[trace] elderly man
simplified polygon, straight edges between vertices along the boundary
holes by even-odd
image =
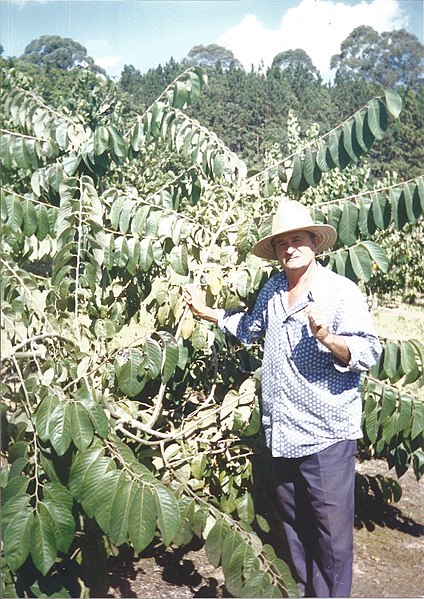
[[[188,288],[184,296],[194,315],[216,323],[222,329],[246,344],[257,338],[264,338],[264,354],[261,372],[262,400],[262,419],[267,445],[271,451],[277,495],[295,576],[301,593],[310,597],[348,597],[351,591],[353,550],[354,494],[356,440],[361,437],[361,404],[359,385],[361,372],[368,370],[378,359],[381,349],[364,296],[353,282],[325,268],[316,261],[316,255],[333,246],[337,237],[335,229],[328,225],[314,223],[307,208],[298,202],[282,199],[273,219],[271,234],[257,242],[252,250],[254,254],[265,259],[278,259],[282,271],[269,279],[260,292],[252,311],[230,313],[205,306],[196,290]]]

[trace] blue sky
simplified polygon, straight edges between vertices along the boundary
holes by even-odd
[[[325,79],[329,77],[329,62],[331,55],[339,51],[340,44],[355,27],[362,24],[371,26],[379,32],[405,27],[423,43],[423,0],[0,0],[1,18],[1,42],[6,56],[20,56],[30,41],[44,35],[58,35],[71,38],[85,46],[90,56],[112,76],[119,77],[124,65],[131,64],[143,72],[167,62],[171,56],[177,60],[183,59],[194,45],[217,43],[230,49],[246,68],[257,67],[263,62],[267,67],[276,54],[287,49],[304,48]]]

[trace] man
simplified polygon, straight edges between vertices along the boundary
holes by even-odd
[[[271,234],[254,245],[252,252],[263,259],[279,259],[282,270],[263,286],[251,314],[247,312],[230,313],[205,306],[196,290],[186,289],[185,298],[194,315],[216,323],[223,330],[235,335],[241,342],[250,343],[254,338],[264,337],[264,354],[261,372],[262,400],[262,419],[267,445],[271,449],[277,494],[295,577],[302,595],[320,597],[349,597],[351,588],[353,552],[354,494],[356,440],[361,437],[361,405],[359,382],[361,372],[368,370],[378,359],[381,349],[365,299],[357,286],[349,280],[323,267],[315,260],[317,254],[333,246],[337,237],[335,229],[328,225],[314,223],[307,208],[298,202],[283,199],[273,219]]]

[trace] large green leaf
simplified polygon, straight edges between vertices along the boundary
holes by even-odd
[[[365,247],[372,259],[378,267],[382,272],[386,273],[388,269],[389,263],[387,255],[384,249],[375,243],[371,241],[362,241],[359,246]]]
[[[112,506],[118,492],[118,489],[125,483],[126,479],[125,475],[122,471],[115,469],[108,471],[98,483],[96,490],[96,496],[93,507],[94,516],[105,534],[109,535],[112,528]]]
[[[160,331],[157,333],[163,342],[164,347],[162,365],[161,364],[162,378],[162,382],[167,382],[171,377],[173,375],[179,359],[179,349],[178,344],[174,337],[169,333],[165,331]]]
[[[32,510],[28,508],[16,514],[10,521],[3,534],[3,541],[5,561],[12,571],[16,572],[24,563],[29,555],[30,547],[30,533],[34,519]]]
[[[77,501],[81,500],[83,489],[83,481],[87,470],[91,464],[99,459],[104,453],[104,449],[101,445],[100,447],[91,447],[84,451],[77,454],[72,464],[69,479],[69,489]]]
[[[126,351],[126,361],[120,368],[118,374],[118,384],[121,391],[130,397],[135,397],[144,388],[146,381],[143,377],[144,373],[144,355],[138,348],[131,348]]]
[[[58,551],[65,553],[68,551],[74,539],[76,526],[72,513],[69,508],[57,499],[55,500],[47,500],[42,503],[50,515],[51,520],[53,524],[53,529],[55,536],[56,543]]]
[[[172,269],[178,274],[185,276],[189,273],[188,264],[188,253],[186,244],[181,244],[181,245],[173,247],[169,255],[169,259]]]
[[[383,391],[381,402],[381,409],[379,415],[379,420],[380,424],[384,424],[387,419],[395,412],[397,404],[397,394],[392,388],[386,387]]]
[[[9,501],[5,503],[2,500],[1,521],[1,528],[4,533],[11,519],[19,513],[23,512],[28,508],[31,496],[25,493],[21,493],[13,497],[13,501]]]
[[[385,90],[384,93],[385,95],[386,105],[389,112],[393,117],[397,119],[402,109],[402,99],[400,95],[396,91],[392,90]]]
[[[150,543],[154,536],[156,528],[156,519],[157,513],[155,499],[152,491],[148,485],[144,485],[137,489],[132,500],[129,517],[128,524],[129,537],[134,548],[137,553],[141,553]]]
[[[388,125],[387,118],[387,112],[385,104],[380,100],[374,99],[369,103],[367,112],[368,118],[368,124],[371,131],[375,138],[379,140],[383,138],[387,130]]]
[[[350,246],[354,245],[357,239],[356,228],[357,228],[359,212],[355,204],[349,201],[344,202],[337,231],[339,238],[345,245]]]
[[[349,248],[349,258],[354,272],[358,280],[361,280],[366,282],[370,279],[372,272],[372,266],[370,256],[368,252],[365,248],[360,245]]]
[[[392,215],[390,203],[388,199],[384,194],[376,193],[373,199],[372,206],[372,213],[374,221],[377,227],[382,230],[387,229],[391,221],[391,217]]]
[[[34,516],[30,532],[30,553],[35,566],[44,575],[46,575],[54,563],[57,556],[57,546],[54,526],[49,511],[43,503],[39,503],[37,511]]]
[[[138,487],[136,482],[127,480],[118,486],[116,495],[112,504],[111,515],[111,521],[110,536],[114,543],[119,546],[128,540],[129,521],[131,506]]]
[[[93,426],[89,414],[84,406],[80,402],[71,404],[72,412],[71,423],[72,439],[77,448],[82,451],[90,445],[94,434]]]
[[[37,433],[42,441],[48,441],[50,436],[49,425],[50,427],[50,420],[51,416],[58,405],[59,404],[59,400],[56,395],[50,393],[43,398],[36,411],[35,416],[35,422]]]
[[[384,370],[392,383],[400,378],[398,370],[400,363],[400,350],[399,346],[396,342],[390,341],[386,341],[384,348]]]
[[[107,472],[116,468],[115,462],[111,459],[107,457],[100,457],[88,466],[82,478],[81,487],[80,501],[86,513],[90,518],[93,517],[95,507],[99,499],[99,482],[103,479]]]
[[[166,487],[160,484],[154,486],[153,490],[156,504],[157,518],[157,523],[161,534],[162,540],[165,546],[169,546],[180,528],[181,522],[180,510],[179,509],[178,502],[174,494]]]
[[[59,456],[63,455],[66,452],[70,445],[72,440],[72,409],[70,404],[66,401],[59,401],[59,402],[49,419],[49,433],[50,441]]]

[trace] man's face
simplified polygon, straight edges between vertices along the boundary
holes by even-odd
[[[307,268],[315,258],[316,249],[319,241],[316,235],[306,231],[293,231],[288,233],[284,233],[278,236],[274,240],[274,245],[277,257],[284,270],[288,271]]]

